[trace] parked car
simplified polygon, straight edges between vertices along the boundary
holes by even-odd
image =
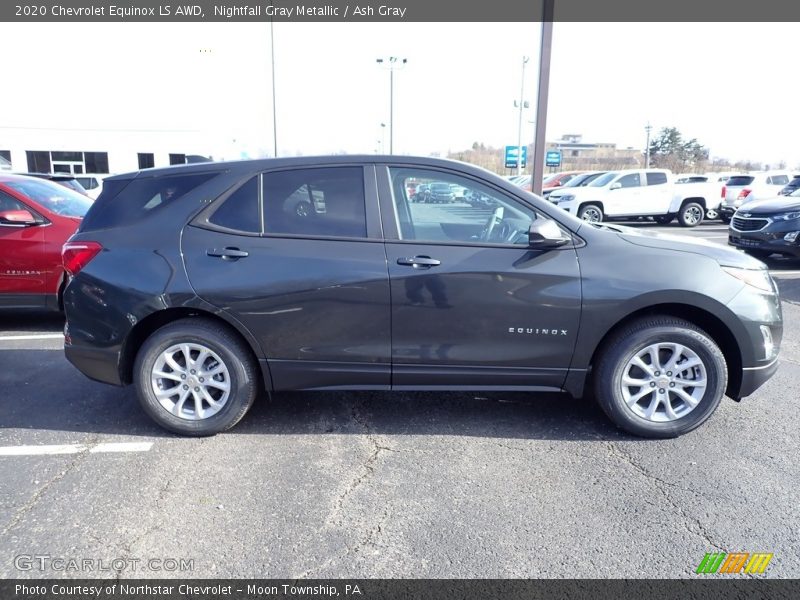
[[[794,175],[788,184],[779,191],[779,195],[787,196],[792,194],[796,190],[800,189],[800,175]]]
[[[781,189],[789,183],[791,178],[787,171],[768,171],[736,175],[729,178],[721,192],[722,200],[719,208],[721,217],[725,222],[729,222],[735,211],[740,207],[751,201],[778,196]]]
[[[562,187],[568,183],[574,177],[581,174],[584,171],[566,171],[547,175],[544,178],[542,191],[545,198],[551,191],[557,188]],[[533,191],[530,182],[529,182],[527,187],[524,188],[529,191]]]
[[[572,178],[565,184],[560,189],[581,187],[585,187],[600,176],[608,172],[606,171],[592,171],[579,174]],[[543,197],[550,200],[550,193],[557,188],[553,188],[549,190],[543,190]]]
[[[707,173],[703,174],[680,174],[675,176],[675,184],[683,186],[678,190],[683,197],[694,196],[703,199],[703,204],[705,207],[705,218],[711,220],[719,218],[719,206],[722,200],[721,195],[724,184],[730,176],[729,174]]]
[[[0,177],[0,308],[24,308],[59,309],[65,280],[61,254],[62,245],[72,235],[91,204],[91,200],[67,187],[46,180],[18,175],[3,173]]]
[[[17,174],[51,181],[68,188],[85,196],[89,197],[88,192],[76,178],[76,177],[70,174],[54,173],[43,173],[29,172],[27,173],[15,173]]]
[[[75,175],[75,179],[86,191],[87,195],[93,199],[97,199],[102,191],[102,184],[104,179],[110,175],[106,174],[99,174],[87,173],[80,175]]]
[[[800,189],[789,195],[749,202],[734,213],[729,225],[729,244],[740,248],[749,254],[763,260],[774,254],[796,258],[800,258]]]
[[[155,169],[107,178],[104,193],[88,211],[77,233],[64,245],[64,263],[71,276],[64,295],[66,357],[88,377],[116,385],[134,384],[144,410],[161,426],[184,435],[210,435],[235,426],[262,391],[341,389],[565,391],[580,397],[590,385],[605,413],[624,430],[647,437],[674,437],[698,427],[714,412],[724,393],[737,400],[752,393],[775,372],[783,328],[778,290],[764,264],[738,251],[686,238],[656,236],[632,229],[589,224],[475,166],[433,158],[354,156],[280,158]],[[426,207],[408,201],[403,191],[410,179],[454,184],[492,197],[497,206],[487,214],[466,208],[431,216]],[[303,186],[322,192],[327,211],[313,220],[286,210],[286,199]]]

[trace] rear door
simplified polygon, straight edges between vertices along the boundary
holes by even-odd
[[[387,389],[390,383],[390,336],[389,281],[379,219],[373,166],[348,165],[314,168],[289,168],[252,175],[199,215],[183,233],[182,248],[188,276],[197,294],[243,324],[256,337],[268,359],[275,390],[347,387]]]
[[[0,306],[45,306],[45,299],[47,270],[43,267],[44,257],[44,240],[45,220],[36,225],[21,225],[0,221]],[[27,210],[34,214],[30,207],[8,193],[0,189],[0,212],[7,211]]]

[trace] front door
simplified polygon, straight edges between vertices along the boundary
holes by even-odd
[[[571,245],[551,251],[529,249],[526,237],[532,220],[548,218],[528,205],[492,186],[452,172],[408,167],[381,170],[384,224],[388,239],[386,246],[392,296],[392,384],[394,388],[412,387],[483,388],[554,389],[562,386],[572,356],[580,317],[581,290],[576,252]],[[426,204],[409,201],[407,190],[410,183],[446,183],[452,186],[455,198],[447,204]]]
[[[350,387],[388,389],[390,382],[390,324],[388,271],[381,237],[373,168],[368,169],[371,185],[365,186],[364,169],[360,166],[290,169],[256,175],[196,219],[184,232],[182,246],[188,275],[197,295],[237,319],[255,336],[268,360],[275,390]]]
[[[45,306],[47,270],[44,266],[44,233],[46,226],[43,222],[37,225],[21,225],[0,220],[0,306]],[[0,212],[25,210],[30,211],[29,207],[7,193],[0,191]]]

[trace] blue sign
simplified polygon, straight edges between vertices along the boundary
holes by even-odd
[[[519,146],[505,146],[505,168],[511,169],[512,168],[516,168],[518,164],[519,151],[522,150],[520,164],[521,168],[525,168],[527,161],[527,146],[517,147]]]
[[[558,150],[551,150],[546,152],[545,166],[550,167],[559,167],[561,164],[562,153]]]

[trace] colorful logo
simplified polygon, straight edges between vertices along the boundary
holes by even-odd
[[[735,574],[742,573],[751,574],[749,573],[758,574],[764,573],[773,556],[773,553],[706,553],[703,559],[696,570],[696,574],[712,574],[716,573]]]

